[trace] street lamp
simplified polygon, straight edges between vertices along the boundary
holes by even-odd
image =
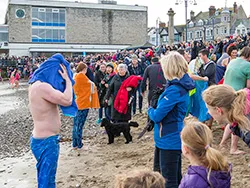
[[[190,1],[187,0],[176,0],[175,6],[176,5],[178,5],[183,3],[183,1],[185,2],[185,14],[186,28],[186,43],[187,41],[187,32],[188,34],[187,29],[188,31],[187,23],[188,25],[187,20],[187,15],[188,1],[189,3],[190,4],[197,5],[196,0],[188,0]]]
[[[159,38],[158,40],[159,34],[159,24],[160,20],[159,16],[156,20],[156,46],[158,46],[158,42]]]

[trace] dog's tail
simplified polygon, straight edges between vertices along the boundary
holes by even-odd
[[[139,127],[139,124],[137,122],[131,121],[129,122],[129,126],[135,127]]]

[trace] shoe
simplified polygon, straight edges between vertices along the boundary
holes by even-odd
[[[142,109],[139,109],[139,113],[142,113]]]
[[[96,122],[96,124],[100,124],[102,120],[103,119],[98,119]]]

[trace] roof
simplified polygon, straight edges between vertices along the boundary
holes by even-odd
[[[146,6],[128,5],[122,5],[106,4],[94,3],[90,3],[74,1],[69,1],[63,0],[65,1],[51,0],[9,0],[9,5],[26,5],[35,6],[54,7],[58,7],[81,8],[86,8],[101,9],[122,10],[141,11],[146,11],[147,13],[147,8]]]
[[[225,8],[218,8],[216,11],[216,12],[214,16],[215,20],[215,24],[219,22],[220,22],[221,18],[221,14],[225,13],[227,14],[231,14],[232,18],[236,19],[240,18],[242,19],[247,18],[247,17],[243,8],[242,5],[239,5],[237,9],[238,9],[238,13],[237,14],[233,12],[234,8],[233,7]],[[190,21],[194,22],[198,22],[200,20],[206,20],[210,21],[207,19],[211,18],[209,16],[209,11],[203,12],[202,11],[198,13],[192,20],[188,20],[188,24]]]
[[[250,28],[250,19],[237,19],[234,25],[235,25],[235,27],[239,26],[241,23],[245,26],[249,28]]]

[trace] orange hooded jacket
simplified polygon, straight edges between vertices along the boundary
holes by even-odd
[[[91,81],[90,81],[86,75],[82,73],[78,73],[77,75],[76,73],[74,80],[75,80],[75,84],[73,88],[76,95],[76,102],[79,110],[87,109],[92,108],[100,108],[100,107],[97,90],[95,84]]]

